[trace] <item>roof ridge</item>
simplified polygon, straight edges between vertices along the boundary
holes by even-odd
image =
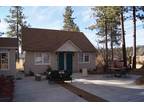
[[[23,29],[29,29],[42,30],[46,30],[55,31],[62,32],[66,32],[79,33],[84,33],[82,32],[78,31],[80,32],[76,31],[69,31],[56,29],[52,29],[42,28],[34,28],[28,27]]]

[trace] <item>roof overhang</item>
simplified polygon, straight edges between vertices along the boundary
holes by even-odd
[[[0,47],[0,49],[19,49],[16,47]]]

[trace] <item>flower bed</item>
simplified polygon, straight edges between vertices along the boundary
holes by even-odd
[[[0,76],[0,102],[9,102],[13,100],[14,86],[14,82],[12,78],[13,77]]]

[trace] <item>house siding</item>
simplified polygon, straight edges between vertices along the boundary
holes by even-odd
[[[79,54],[75,53],[73,55],[73,72],[78,72],[78,55]]]
[[[45,72],[48,67],[47,65],[35,65],[34,60],[34,56],[35,52],[26,52],[25,59],[24,69],[27,74],[30,70],[35,73],[41,73]],[[89,69],[91,70],[96,68],[95,57],[96,57],[96,53],[89,53],[90,57],[90,63],[79,63],[78,53],[75,52],[73,55],[73,72],[79,72],[80,69],[85,68]],[[58,57],[56,53],[54,52],[52,53],[50,53],[50,66],[51,66],[53,70],[57,70],[58,68],[58,64],[57,60],[58,62]]]
[[[35,53],[31,52],[26,52],[25,58],[24,69],[26,73],[30,73],[28,72],[31,71],[35,73],[39,73],[44,72],[46,71],[47,67],[46,65],[35,65],[34,61]]]
[[[87,68],[87,70],[92,70],[96,68],[96,61],[95,63],[96,57],[96,53],[88,53],[90,58],[88,59],[90,60],[89,63],[80,63],[79,60],[79,55],[77,53],[77,59],[78,63],[77,67],[78,65],[77,69],[78,67],[78,71],[80,71],[80,69]]]
[[[9,56],[8,60],[9,58],[9,64],[8,65],[9,69],[7,70],[0,70],[0,74],[7,75],[15,75],[16,71],[16,60],[15,53],[16,55],[15,51],[16,53],[15,49],[5,49],[4,51],[7,52],[8,52],[8,58]],[[2,51],[4,50],[0,50],[1,51]]]
[[[34,61],[35,57],[34,59],[35,55],[36,52],[26,52],[25,58],[24,69],[27,74],[30,70],[31,71],[35,73],[41,73],[46,72],[46,71],[48,67],[48,65],[39,65],[35,65]],[[57,55],[54,53],[49,53],[50,55],[50,62],[49,66],[50,65],[52,69],[56,70],[57,68]]]

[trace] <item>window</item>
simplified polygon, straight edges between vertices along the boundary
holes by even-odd
[[[49,62],[49,55],[47,53],[43,53],[43,62],[44,64],[48,64]]]
[[[79,62],[82,63],[89,63],[90,59],[89,61],[89,54],[87,53],[79,53]]]
[[[79,61],[82,62],[83,62],[83,53],[79,53]]]
[[[89,62],[89,56],[90,55],[86,54],[84,56],[84,62]]]
[[[0,52],[0,70],[7,70],[8,68],[8,53],[2,52]]]
[[[50,61],[49,53],[35,53],[35,64],[38,65],[47,65],[51,62]]]

